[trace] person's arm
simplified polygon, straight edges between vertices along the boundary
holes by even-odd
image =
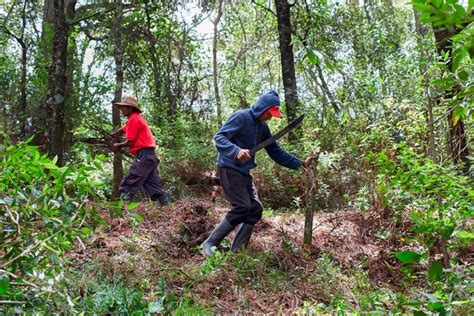
[[[124,142],[116,143],[113,144],[114,148],[115,149],[117,150],[125,147],[129,147],[133,146],[134,142],[133,141],[125,140]]]
[[[118,138],[120,137],[125,133],[122,127],[119,128],[110,134],[113,137]]]
[[[298,169],[305,163],[296,157],[280,147],[280,146],[276,141],[265,147],[268,154],[272,160],[281,165],[288,168],[293,169]],[[270,131],[266,123],[263,127],[263,137],[262,142],[272,136],[271,135]]]
[[[242,126],[242,122],[238,115],[232,115],[229,119],[221,128],[214,137],[215,145],[220,154],[225,156],[230,159],[235,159],[239,157],[239,153],[242,149],[230,141],[231,138],[238,133]]]

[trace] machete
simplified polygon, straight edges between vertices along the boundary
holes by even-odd
[[[249,151],[250,155],[255,155],[255,153],[261,149],[266,147],[286,134],[291,130],[295,128],[300,125],[303,120],[305,115],[304,114],[299,117],[293,121],[284,128],[269,138],[259,144],[253,148]]]

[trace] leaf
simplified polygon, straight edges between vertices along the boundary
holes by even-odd
[[[460,239],[463,240],[473,240],[474,238],[474,233],[462,230],[463,231],[459,231],[455,236]]]
[[[457,99],[460,99],[465,98],[465,97],[474,95],[474,87],[468,87],[468,88],[461,90],[456,96]]]
[[[8,290],[10,285],[10,281],[8,276],[4,274],[0,276],[0,295],[1,295],[5,294]]]
[[[431,5],[420,3],[413,3],[413,7],[416,11],[425,12],[433,12],[436,10]]]
[[[471,11],[474,7],[474,0],[468,0],[468,7],[467,11],[470,12],[471,12]]]
[[[139,214],[135,212],[131,212],[129,213],[137,222],[141,222],[143,221],[143,217]]]
[[[463,81],[467,81],[469,76],[467,72],[463,70],[459,72],[458,71],[458,75],[457,73],[459,79]]]
[[[87,227],[82,227],[81,229],[82,233],[85,233],[83,234],[88,235],[92,233],[92,229],[91,229]]]
[[[467,36],[467,35],[462,33],[458,33],[458,34],[452,36],[451,39],[451,40],[455,41],[460,40],[468,37]]]
[[[452,116],[452,126],[456,126],[459,120],[461,119],[465,119],[466,117],[466,110],[465,108],[461,106],[457,106],[454,110]]]
[[[432,282],[440,281],[442,279],[443,273],[443,269],[441,260],[436,260],[434,261],[433,261],[429,268],[428,272],[429,280]]]
[[[395,255],[398,260],[404,263],[415,263],[419,261],[421,257],[421,255],[415,252],[411,251],[400,251],[402,252],[397,252],[396,255]]]
[[[432,0],[432,3],[434,7],[439,8],[440,8],[443,2],[443,0]]]
[[[331,61],[330,62],[327,58],[325,59],[324,60],[325,65],[329,70],[334,71],[334,66]]]
[[[318,64],[319,63],[319,59],[318,57],[311,48],[308,47],[307,50],[307,56],[310,62],[314,65]]]
[[[132,210],[136,208],[139,204],[140,203],[134,202],[131,203],[126,206],[127,211],[128,210]]]
[[[157,302],[150,303],[149,308],[149,312],[152,313],[159,313],[163,311],[164,311],[164,307],[162,302],[161,301],[157,301]]]
[[[452,72],[456,72],[456,71],[459,67],[459,66],[463,59],[467,56],[468,52],[466,48],[463,48],[453,53],[454,57],[453,56]]]
[[[44,163],[43,165],[46,169],[55,170],[59,169],[60,168],[56,165],[51,163]]]
[[[456,82],[453,78],[449,77],[447,77],[438,79],[432,81],[432,84],[438,87],[439,90],[444,91],[448,90],[449,89],[453,86],[454,86]]]

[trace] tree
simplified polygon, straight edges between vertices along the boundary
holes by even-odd
[[[62,166],[64,159],[65,111],[65,107],[67,83],[67,64],[69,25],[67,19],[71,19],[74,15],[76,2],[75,0],[45,0],[45,7],[52,6],[53,12],[51,19],[47,23],[51,24],[53,31],[53,39],[51,61],[48,78],[48,92],[45,107],[46,113],[45,117],[46,123],[46,138],[46,148],[50,156],[58,156],[57,164]]]
[[[223,4],[223,0],[217,0],[217,13],[215,18],[213,21],[213,77],[214,91],[216,104],[217,116],[217,120],[218,126],[222,126],[221,107],[221,102],[219,93],[218,78],[217,59],[218,29],[218,25],[223,13],[222,8]]]
[[[281,64],[283,84],[285,93],[285,100],[288,122],[294,121],[299,110],[299,105],[297,88],[295,70],[294,58],[292,41],[291,37],[292,35],[290,11],[291,7],[287,0],[275,0],[278,25]],[[296,136],[294,131],[289,133],[289,138],[290,142],[296,142]]]
[[[114,43],[115,79],[115,83],[114,102],[120,102],[122,98],[123,82],[123,68],[122,45],[122,26],[123,6],[121,0],[116,0],[115,17],[113,31]],[[112,197],[117,198],[119,194],[119,188],[120,182],[123,177],[123,171],[122,156],[120,152],[115,152],[113,162],[113,184]],[[113,129],[115,130],[121,127],[120,110],[112,104],[112,121]]]
[[[434,101],[429,92],[430,87],[429,86],[428,61],[426,56],[425,49],[422,45],[425,37],[428,31],[419,21],[419,12],[414,10],[415,23],[415,27],[417,35],[417,41],[419,48],[420,68],[420,72],[423,77],[423,82],[426,99],[426,107],[428,131],[428,147],[427,154],[436,161],[437,160],[434,127],[434,120],[433,115]]]

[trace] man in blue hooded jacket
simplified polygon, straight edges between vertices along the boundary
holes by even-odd
[[[237,231],[231,247],[233,252],[247,246],[255,225],[262,217],[263,206],[259,200],[250,170],[256,166],[255,157],[250,155],[249,150],[270,137],[271,133],[266,121],[273,117],[282,118],[279,108],[280,102],[279,96],[274,90],[259,97],[255,105],[249,109],[241,110],[232,114],[224,125],[213,138],[219,153],[217,160],[217,171],[226,199],[231,203],[232,207],[223,220],[214,229],[203,243],[203,254],[210,257],[214,250],[227,235],[236,227],[240,225]],[[277,163],[291,169],[297,169],[308,164],[310,157],[304,162],[281,148],[276,141],[265,148],[269,156]]]

